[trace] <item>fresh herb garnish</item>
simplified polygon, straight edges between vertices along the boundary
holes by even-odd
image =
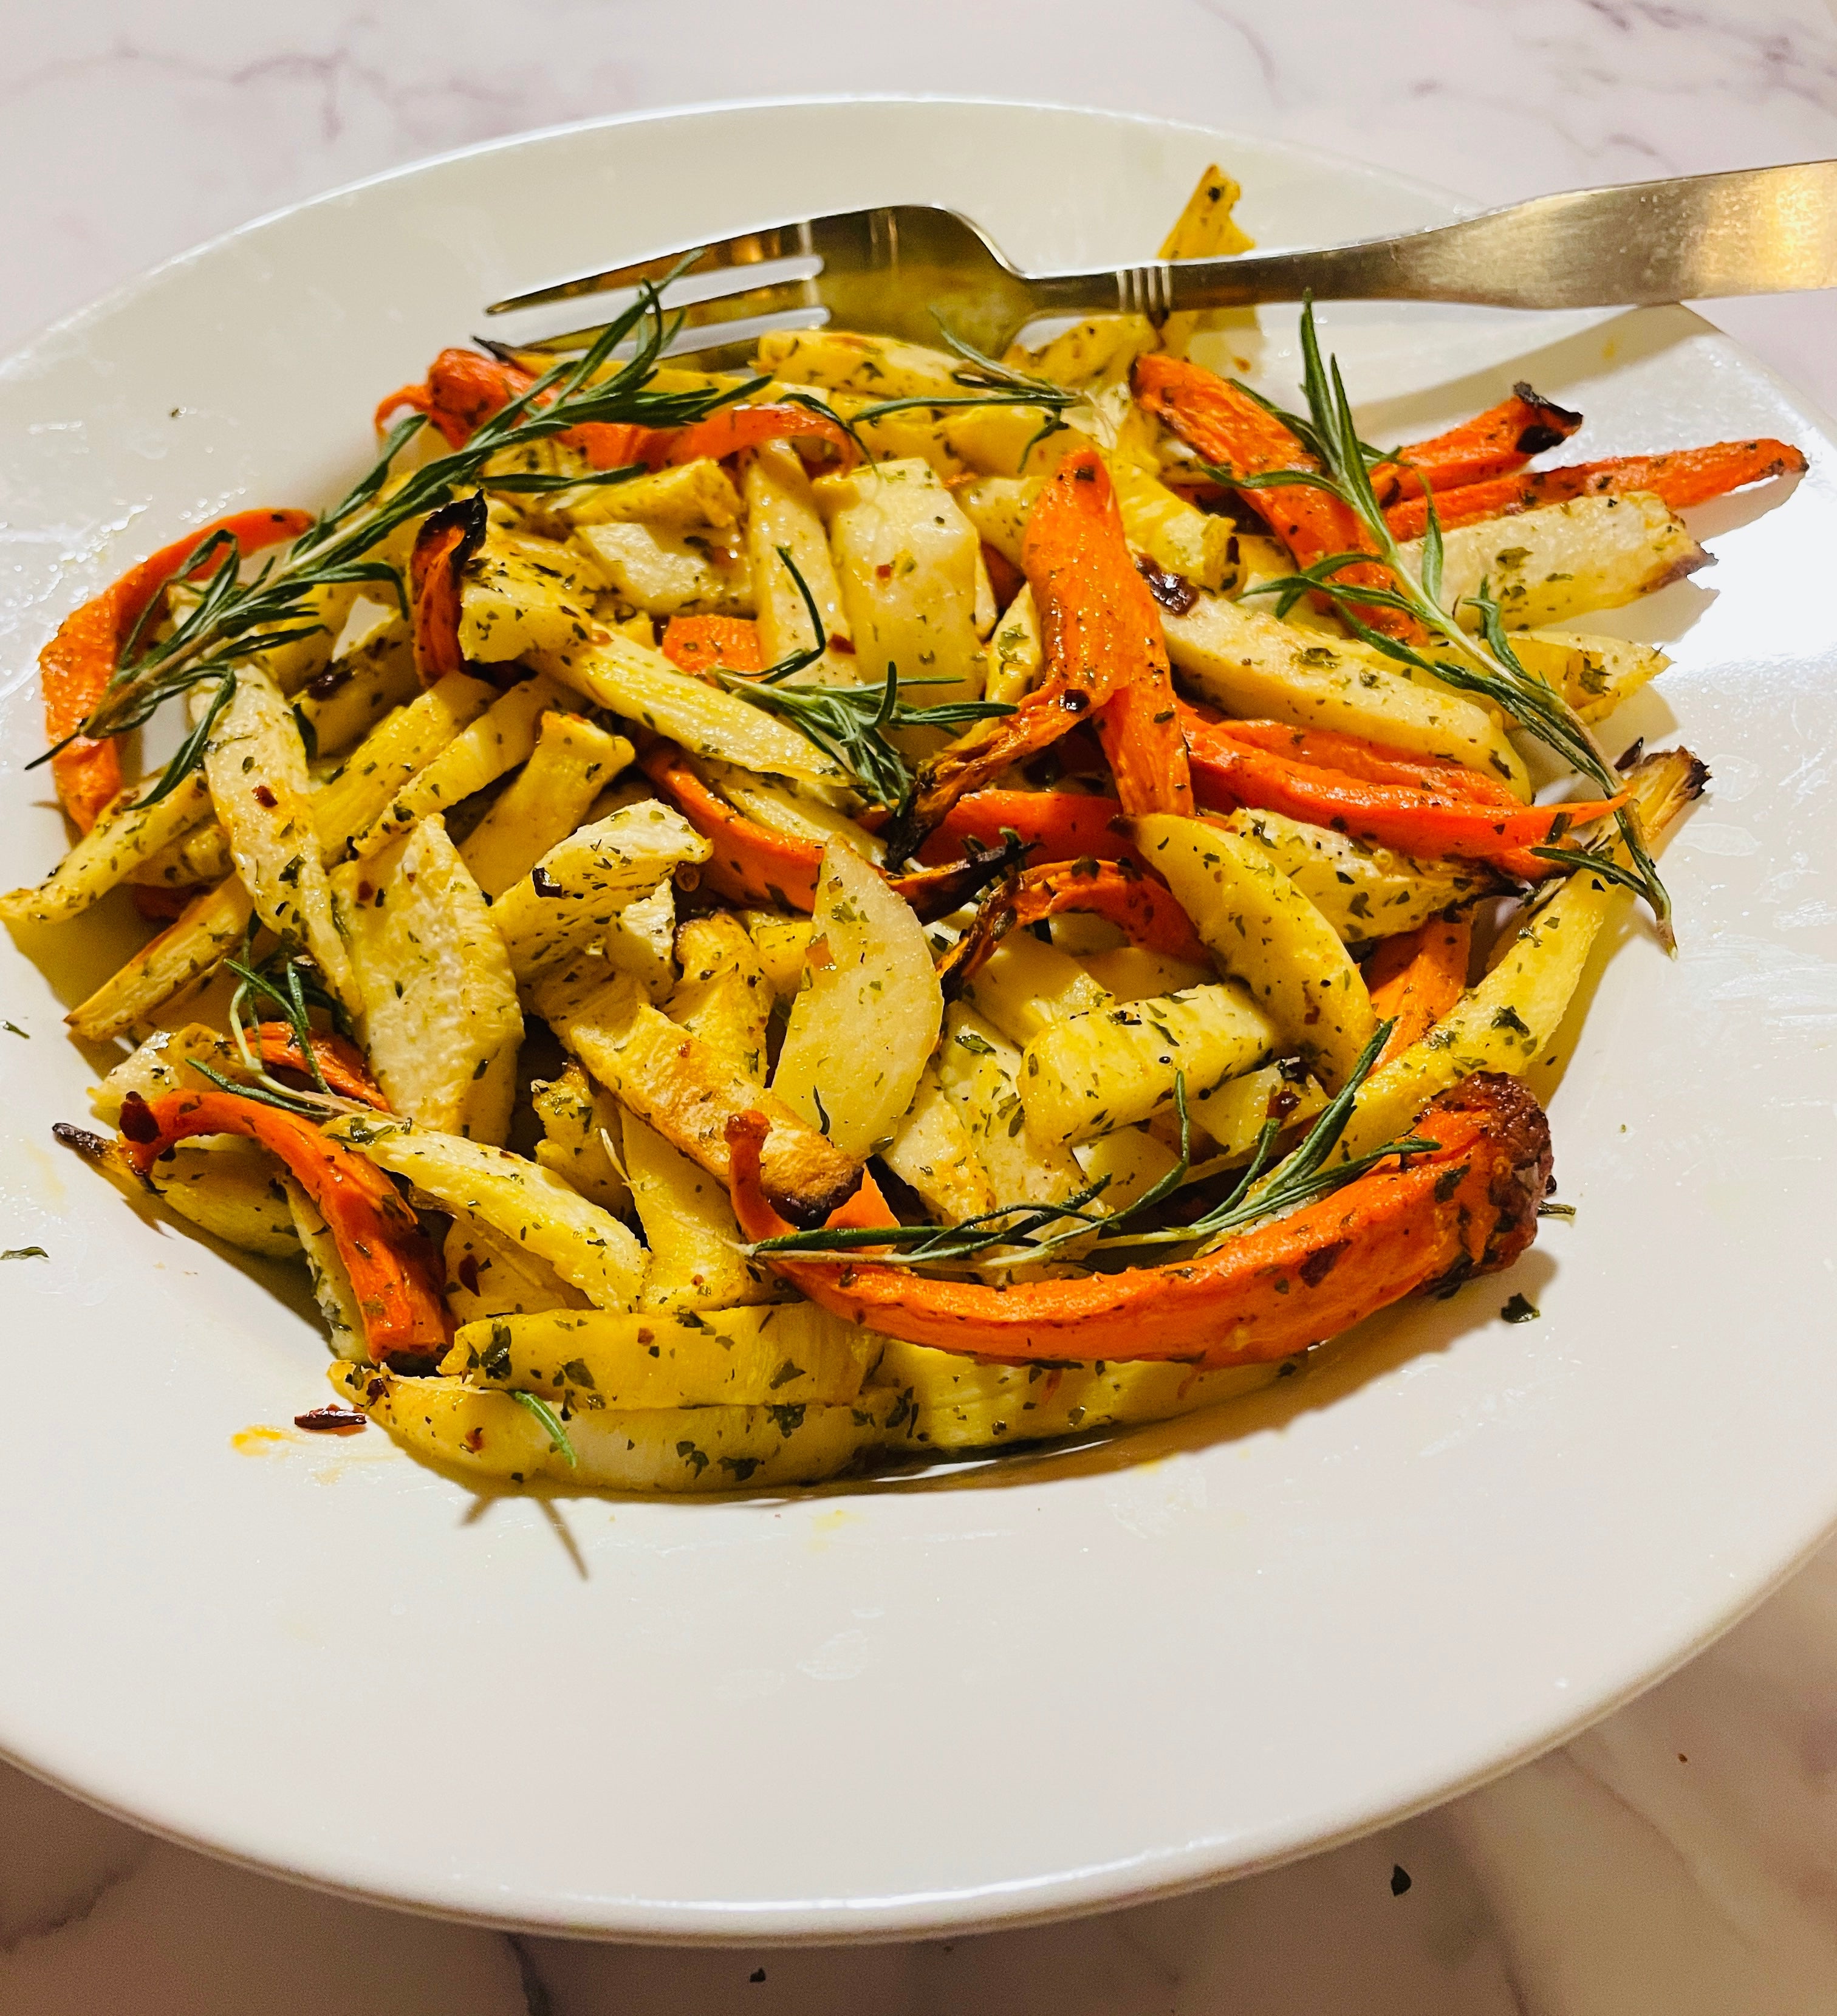
[[[49,1259],[49,1254],[41,1246],[33,1245],[18,1248],[0,1251],[0,1262],[26,1259],[34,1258]]]
[[[907,681],[902,689],[893,664],[888,664],[884,686],[788,685],[792,675],[817,661],[826,649],[826,632],[814,596],[788,547],[776,549],[804,599],[817,642],[756,675],[717,672],[725,688],[787,721],[847,772],[866,797],[880,805],[897,808],[904,805],[914,787],[913,774],[886,731],[917,727],[951,727],[1013,712],[1012,704],[979,700],[947,702],[930,707],[908,707],[899,697],[901,689],[954,683],[947,678]]]
[[[403,600],[400,572],[375,551],[397,529],[481,481],[512,488],[522,479],[487,477],[486,464],[507,449],[552,437],[581,425],[631,423],[669,429],[691,424],[739,394],[740,387],[668,394],[648,390],[656,364],[678,326],[663,315],[658,286],[647,286],[581,357],[559,362],[479,426],[464,445],[428,461],[389,488],[397,457],[426,423],[418,415],[394,428],[368,473],[280,556],[269,558],[250,581],[240,579],[243,557],[238,542],[221,530],[202,540],[178,572],[199,587],[196,599],[164,638],[149,643],[146,617],[128,638],[105,695],[72,736],[116,736],[147,722],[167,700],[198,685],[216,684],[211,702],[142,806],[157,802],[201,761],[210,730],[232,693],[235,668],[263,653],[323,629],[311,600],[316,589],[349,583],[375,583]],[[642,326],[631,358],[601,379],[614,348]]]
[[[509,1396],[536,1418],[548,1435],[552,1447],[559,1453],[570,1467],[578,1467],[578,1458],[570,1438],[557,1413],[544,1399],[524,1390],[513,1390]]]
[[[1486,588],[1464,600],[1480,617],[1480,635],[1470,635],[1441,600],[1444,545],[1433,492],[1424,491],[1427,513],[1419,578],[1411,573],[1371,484],[1370,460],[1382,458],[1358,437],[1337,359],[1321,360],[1310,298],[1303,306],[1300,331],[1308,419],[1278,413],[1321,466],[1242,475],[1215,465],[1204,465],[1220,484],[1241,490],[1293,485],[1325,489],[1350,509],[1371,542],[1371,550],[1331,553],[1296,573],[1258,583],[1254,592],[1277,596],[1277,614],[1285,615],[1305,595],[1325,595],[1353,634],[1396,661],[1492,703],[1609,796],[1618,793],[1619,779],[1561,693],[1526,670],[1508,643],[1498,603]],[[1623,806],[1614,815],[1633,868],[1627,880],[1648,902],[1666,949],[1675,949],[1670,902],[1633,812]],[[1379,631],[1361,611],[1383,609],[1410,619],[1430,633],[1434,643],[1422,649]],[[1376,561],[1390,574],[1393,586],[1343,581],[1343,570]]]
[[[0,1024],[6,1031],[21,1039],[30,1040],[29,1033],[9,1020]]]
[[[1500,1313],[1503,1319],[1510,1323],[1520,1323],[1539,1319],[1541,1312],[1523,1294],[1515,1292],[1501,1308]]]
[[[1177,1161],[1157,1182],[1122,1210],[1110,1215],[1087,1210],[1108,1186],[1107,1176],[1062,1202],[1010,1204],[945,1228],[929,1226],[817,1229],[771,1237],[744,1248],[750,1256],[842,1259],[863,1247],[894,1247],[880,1264],[909,1266],[960,1265],[972,1259],[983,1266],[1008,1266],[1036,1261],[1067,1243],[1094,1235],[1107,1247],[1217,1241],[1265,1219],[1285,1214],[1333,1191],[1388,1159],[1433,1151],[1440,1144],[1418,1136],[1405,1136],[1361,1156],[1328,1166],[1328,1159],[1350,1117],[1357,1091],[1374,1069],[1393,1024],[1381,1024],[1339,1094],[1327,1105],[1295,1151],[1263,1181],[1283,1123],[1274,1117],[1266,1121],[1242,1177],[1227,1197],[1191,1222],[1138,1232],[1127,1229],[1170,1199],[1185,1181],[1191,1161],[1191,1130],[1183,1074],[1176,1075],[1174,1095],[1182,1141]]]

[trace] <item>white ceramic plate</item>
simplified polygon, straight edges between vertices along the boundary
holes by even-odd
[[[1588,412],[1587,453],[1773,433],[1804,443],[1814,465],[1795,492],[1699,513],[1720,566],[1618,621],[1670,646],[1677,667],[1616,731],[1688,734],[1717,781],[1666,857],[1684,949],[1671,965],[1634,926],[1601,977],[1551,1106],[1572,1226],[1552,1225],[1515,1273],[1383,1319],[1258,1401],[1067,1455],[777,1499],[701,1503],[473,1498],[369,1434],[352,1443],[239,1435],[325,1399],[322,1342],[286,1280],[135,1213],[50,1139],[92,1076],[59,1020],[118,954],[106,931],[0,949],[1,1071],[0,1247],[42,1244],[51,1257],[4,1265],[8,1418],[0,1474],[0,1748],[55,1781],[171,1835],[319,1884],[500,1921],[631,1937],[839,1938],[1044,1916],[1201,1882],[1339,1838],[1467,1786],[1572,1732],[1701,1646],[1810,1549],[1837,1517],[1837,1352],[1832,1351],[1833,855],[1835,450],[1821,421],[1726,340],[1681,310],[1590,322],[1385,307],[1325,317],[1380,440],[1475,410],[1518,376]],[[228,505],[322,500],[366,458],[370,403],[480,324],[480,304],[559,272],[763,221],[880,200],[936,200],[972,213],[1023,261],[1138,257],[1212,157],[1242,177],[1246,223],[1267,244],[1432,222],[1454,206],[1410,184],[1273,145],[1091,113],[934,102],[732,109],[576,129],[469,153],[313,203],[188,257],[48,336],[4,373],[6,705],[0,874],[31,880],[62,846],[36,750],[33,656],[63,612],[129,561]],[[1268,311],[1259,367],[1272,387],[1292,387],[1292,316]],[[1521,1327],[1497,1319],[1515,1288],[1543,1310]]]

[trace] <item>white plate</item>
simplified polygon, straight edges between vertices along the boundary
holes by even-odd
[[[1326,316],[1379,439],[1476,409],[1518,376],[1589,412],[1587,452],[1778,433],[1812,453],[1796,492],[1700,513],[1720,565],[1621,620],[1673,643],[1677,668],[1616,731],[1687,733],[1717,782],[1666,857],[1684,950],[1673,966],[1634,927],[1601,978],[1551,1111],[1572,1226],[1552,1224],[1516,1273],[1385,1319],[1264,1399],[1069,1455],[803,1496],[709,1503],[473,1498],[369,1435],[330,1448],[290,1430],[247,1455],[232,1438],[325,1399],[322,1344],[285,1278],[137,1215],[50,1139],[53,1120],[84,1118],[87,1069],[59,1017],[113,962],[103,935],[0,948],[4,1089],[0,1247],[42,1244],[51,1258],[5,1264],[7,1428],[0,1469],[0,1748],[35,1772],[171,1835],[310,1881],[455,1914],[626,1937],[839,1938],[1041,1917],[1205,1881],[1342,1838],[1473,1783],[1570,1733],[1684,1658],[1757,1599],[1837,1518],[1837,1352],[1832,1352],[1833,832],[1832,446],[1824,423],[1726,340],[1681,310],[1593,322],[1386,307]],[[476,327],[481,302],[562,272],[771,218],[883,200],[938,200],[976,215],[1023,261],[1139,257],[1214,156],[1242,178],[1245,221],[1265,243],[1348,236],[1449,215],[1444,198],[1321,156],[1106,114],[934,102],[735,109],[584,128],[473,152],[313,203],[188,257],[45,337],[4,375],[6,730],[1,873],[17,884],[51,863],[62,831],[24,758],[39,745],[32,657],[63,611],[131,560],[229,504],[319,500],[365,460],[371,402]],[[1289,388],[1293,319],[1271,311],[1264,375]],[[1544,1312],[1517,1328],[1497,1319],[1514,1288]]]

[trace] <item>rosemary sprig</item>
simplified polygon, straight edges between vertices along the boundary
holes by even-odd
[[[325,1011],[337,1028],[345,1021],[341,1004],[323,987],[311,963],[285,941],[259,964],[252,960],[252,945],[257,925],[252,919],[239,957],[225,957],[223,966],[238,979],[228,1008],[230,1035],[249,1078],[235,1079],[196,1059],[187,1059],[189,1067],[220,1089],[320,1121],[337,1113],[368,1111],[369,1108],[332,1092],[312,1046],[311,1009]],[[269,1073],[252,1033],[262,1017],[254,1003],[264,999],[272,1003],[289,1026],[317,1091],[302,1091],[286,1085]]]
[[[1440,1143],[1412,1134],[1345,1162],[1328,1161],[1350,1117],[1357,1092],[1376,1065],[1393,1024],[1387,1021],[1375,1031],[1340,1091],[1322,1111],[1296,1149],[1263,1182],[1282,1121],[1267,1120],[1243,1175],[1227,1197],[1189,1222],[1139,1231],[1127,1229],[1177,1192],[1191,1163],[1191,1131],[1183,1073],[1175,1078],[1175,1102],[1181,1123],[1181,1145],[1175,1165],[1154,1185],[1121,1210],[1109,1215],[1086,1210],[1107,1185],[1107,1177],[1062,1202],[1011,1204],[944,1228],[926,1226],[814,1229],[778,1235],[745,1247],[749,1255],[794,1255],[800,1258],[843,1260],[853,1251],[869,1247],[898,1249],[885,1263],[898,1265],[957,1265],[979,1258],[980,1265],[1009,1266],[1031,1262],[1094,1232],[1107,1249],[1151,1244],[1215,1242],[1325,1196],[1389,1159],[1434,1151]],[[1036,1236],[1055,1222],[1064,1226],[1044,1238]],[[1011,1249],[990,1259],[988,1249],[998,1246]]]
[[[1359,437],[1337,359],[1322,361],[1310,299],[1300,319],[1304,387],[1309,412],[1298,437],[1322,466],[1314,471],[1283,470],[1248,476],[1207,464],[1216,481],[1239,490],[1301,485],[1328,490],[1350,509],[1371,541],[1371,550],[1328,554],[1302,571],[1258,584],[1256,592],[1276,594],[1278,614],[1285,614],[1305,594],[1324,593],[1356,636],[1398,662],[1488,700],[1609,796],[1616,794],[1619,781],[1583,724],[1558,692],[1526,671],[1509,646],[1497,600],[1486,589],[1464,601],[1480,616],[1481,635],[1470,634],[1441,599],[1443,538],[1432,491],[1425,492],[1428,514],[1419,578],[1411,573],[1371,486],[1366,445]],[[1674,950],[1670,900],[1633,813],[1623,807],[1614,815],[1642,895],[1652,908],[1662,943]],[[1384,609],[1409,617],[1432,634],[1436,657],[1374,628],[1362,611]],[[1348,584],[1339,578],[1347,567],[1375,562],[1389,571],[1393,587]],[[1292,426],[1300,417],[1282,415]]]
[[[815,598],[787,546],[776,549],[803,599],[815,642],[755,675],[718,672],[724,686],[768,712],[787,720],[850,773],[863,793],[877,804],[895,808],[904,804],[914,787],[913,775],[887,731],[915,727],[947,727],[1011,713],[1011,704],[962,700],[926,707],[908,707],[901,701],[896,667],[890,661],[883,688],[786,684],[792,676],[821,658],[827,646],[826,630]],[[941,678],[905,682],[905,689],[954,683]]]
[[[149,643],[138,626],[102,698],[75,734],[96,737],[117,736],[146,722],[171,697],[207,680],[218,682],[214,707],[226,705],[235,668],[266,651],[322,629],[311,599],[315,590],[344,583],[376,582],[402,597],[399,571],[374,552],[394,531],[479,482],[487,463],[504,451],[591,423],[635,423],[670,429],[692,423],[738,395],[742,387],[666,394],[647,389],[658,358],[675,329],[661,309],[659,288],[648,286],[580,358],[559,362],[482,424],[463,446],[422,463],[386,491],[397,456],[426,423],[415,416],[393,429],[371,470],[280,557],[269,557],[251,580],[241,580],[243,556],[235,540],[220,532],[200,542],[179,572],[190,580],[207,569],[200,594],[166,637]],[[202,758],[207,729],[193,729],[146,803],[168,792]],[[602,379],[615,347],[639,329],[631,358]]]
[[[554,1447],[563,1455],[570,1468],[578,1468],[578,1456],[557,1413],[545,1401],[535,1395],[520,1389],[512,1391],[509,1396],[535,1417],[548,1434]]]

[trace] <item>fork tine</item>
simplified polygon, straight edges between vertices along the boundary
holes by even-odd
[[[618,289],[630,289],[665,279],[691,252],[696,255],[678,276],[684,278],[811,254],[815,235],[831,223],[847,221],[853,213],[839,216],[759,228],[699,248],[689,247],[523,293],[490,304],[485,312],[496,315]]]
[[[785,316],[796,310],[813,314],[821,307],[821,296],[814,279],[764,284],[678,308],[666,307],[666,313],[673,321],[680,315],[682,333],[734,322]],[[587,349],[608,326],[604,322],[517,344],[519,351],[559,355]],[[701,348],[722,339],[712,336],[699,344],[678,344],[677,348]]]

